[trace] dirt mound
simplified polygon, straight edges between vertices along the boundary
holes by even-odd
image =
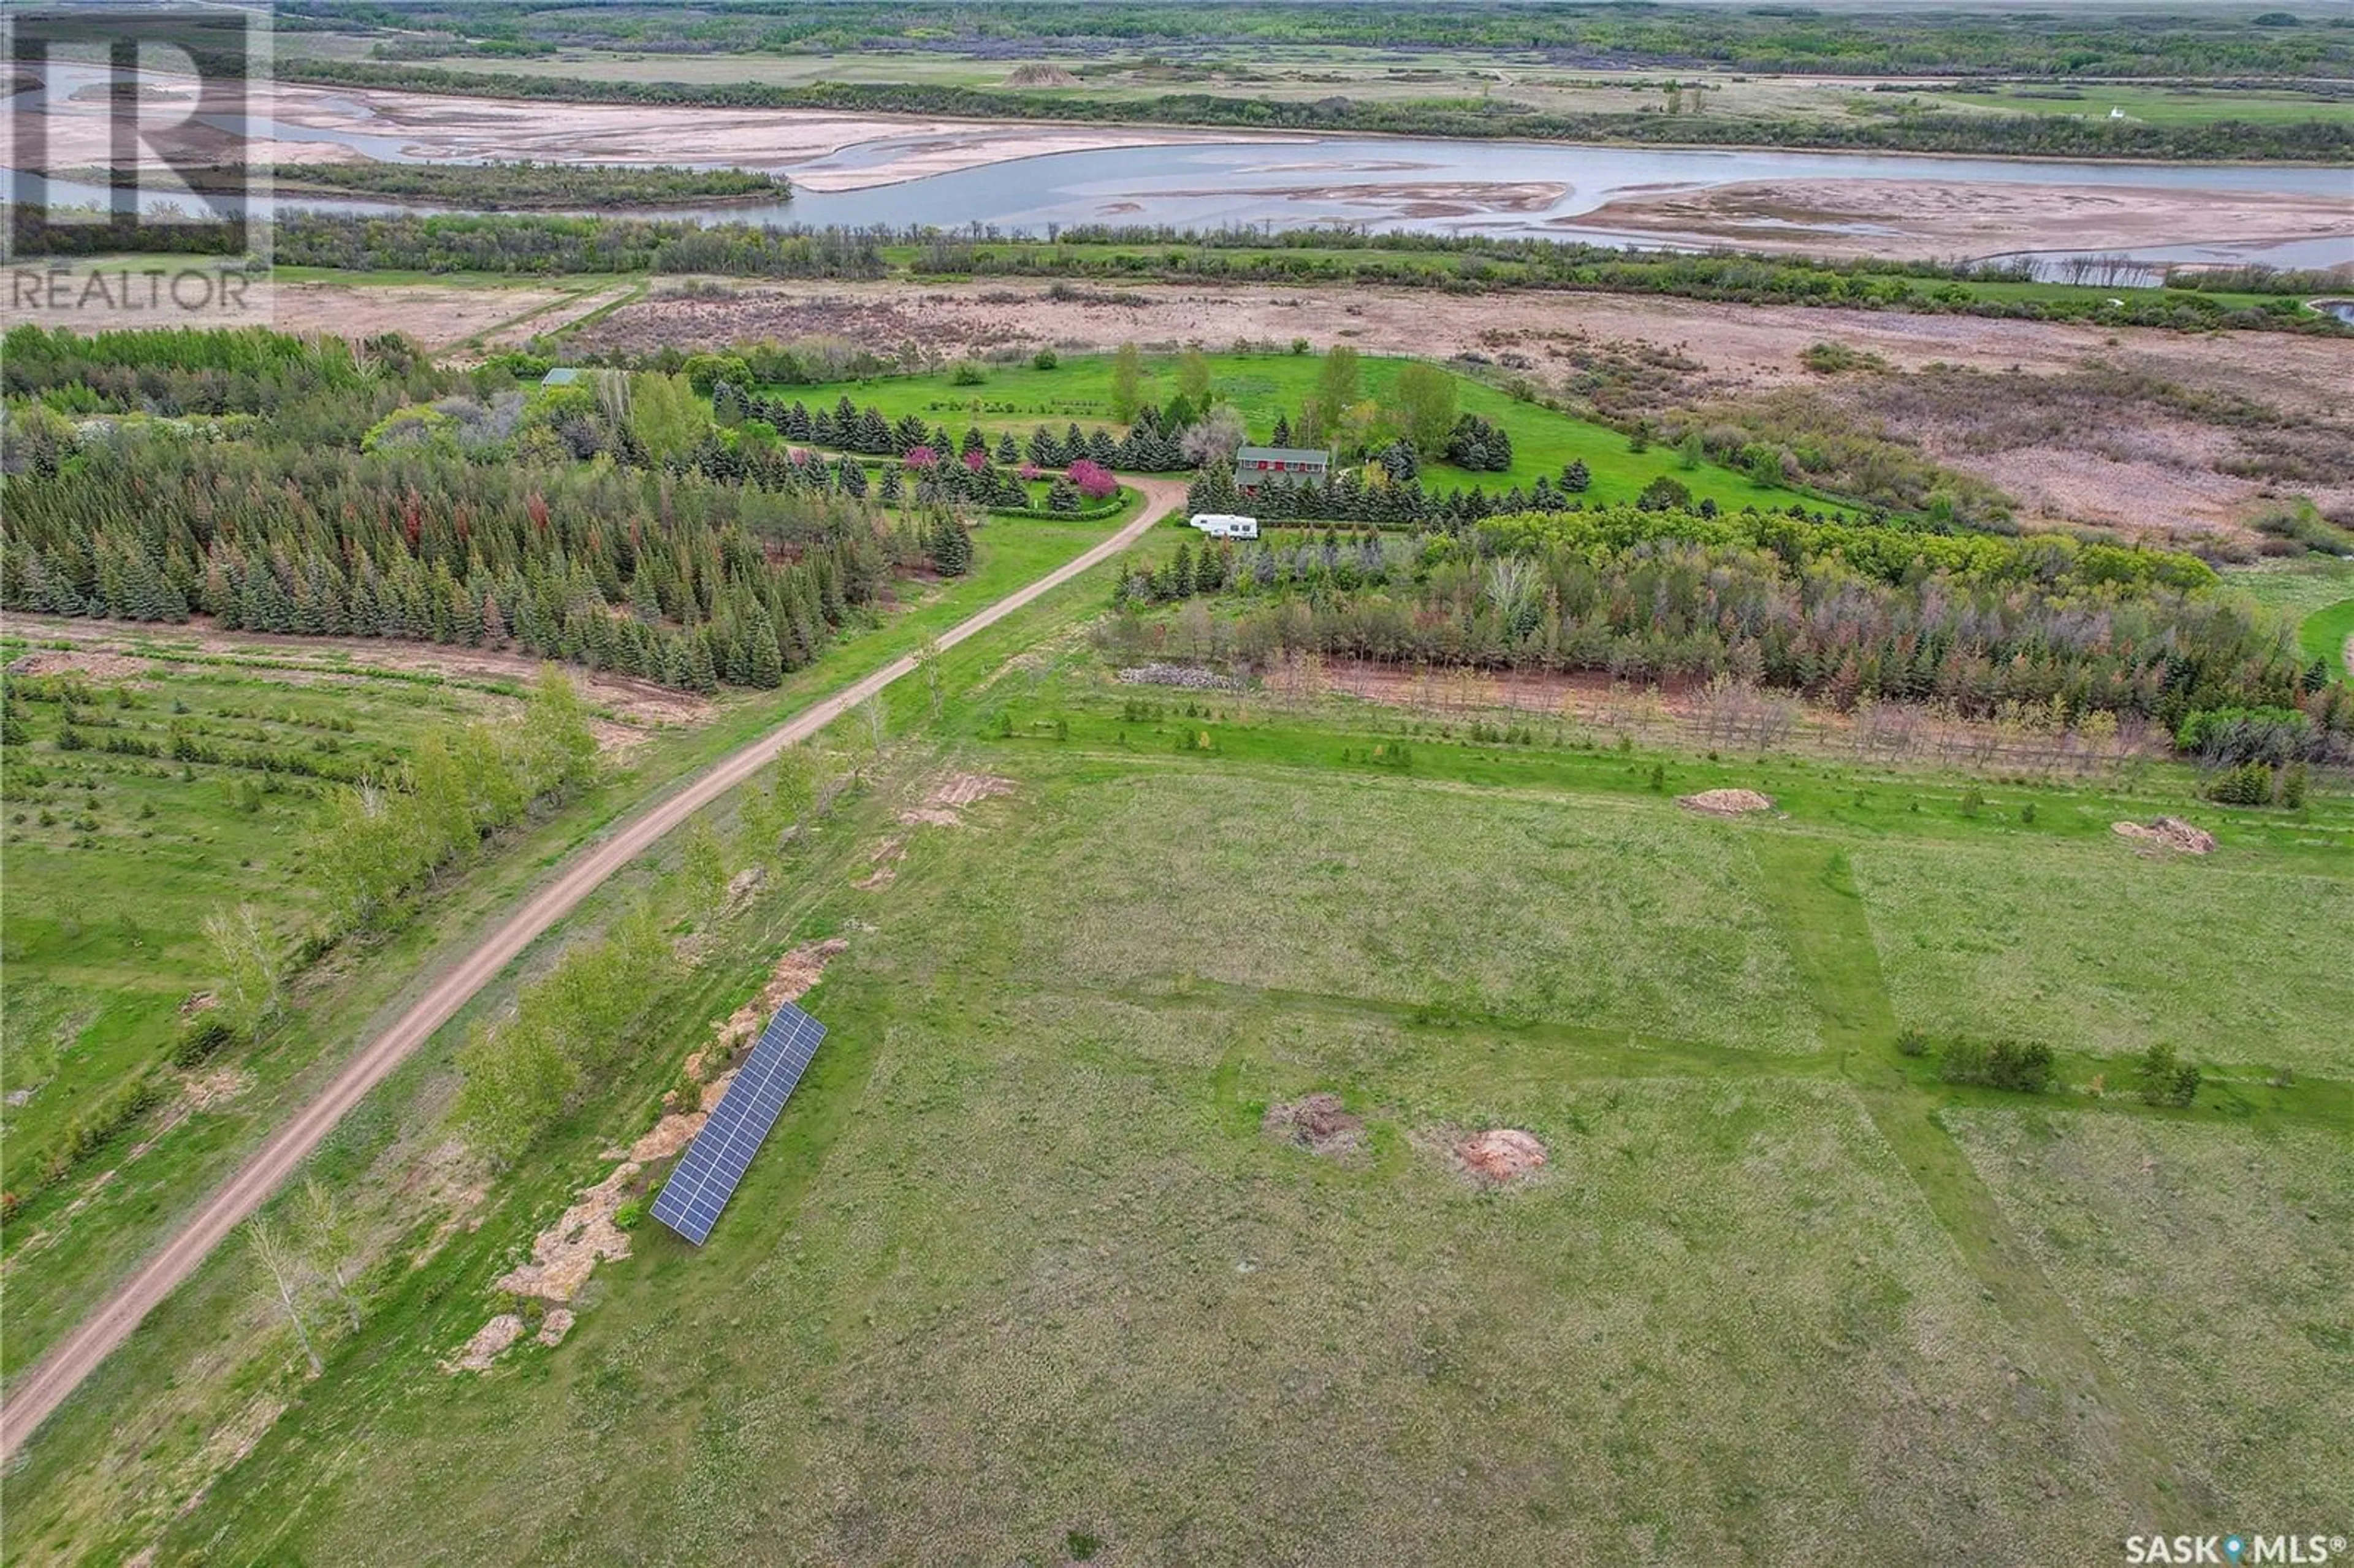
[[[630,1236],[613,1224],[613,1216],[624,1199],[625,1190],[642,1168],[635,1160],[626,1160],[601,1181],[581,1192],[577,1202],[535,1240],[532,1259],[497,1280],[495,1288],[557,1302],[571,1301],[600,1259],[627,1257],[631,1251]]]
[[[1050,64],[1032,62],[1017,67],[1006,77],[1004,85],[1013,88],[1066,88],[1078,85],[1079,79],[1070,71]]]
[[[543,1346],[554,1347],[560,1344],[576,1322],[575,1314],[567,1308],[557,1308],[546,1312],[535,1339]]]
[[[2121,836],[2148,843],[2158,848],[2200,855],[2212,853],[2218,845],[2212,835],[2189,823],[2168,816],[2161,816],[2146,824],[2128,821],[2113,822],[2113,832]]]
[[[1319,1091],[1294,1102],[1278,1102],[1270,1106],[1262,1119],[1263,1132],[1279,1137],[1314,1153],[1331,1155],[1349,1152],[1361,1145],[1364,1137],[1363,1118],[1347,1113],[1338,1094]]]
[[[1492,1128],[1476,1134],[1456,1145],[1454,1152],[1467,1175],[1486,1187],[1500,1187],[1525,1177],[1547,1163],[1547,1152],[1541,1141],[1527,1132],[1511,1128]]]
[[[990,775],[961,773],[946,776],[929,790],[919,806],[900,812],[899,821],[907,825],[926,824],[952,827],[962,825],[960,809],[988,798],[1010,794],[1016,789],[1013,780]]]
[[[799,1000],[818,983],[831,960],[847,949],[847,942],[838,938],[797,946],[780,958],[760,993],[723,1021],[715,1022],[714,1045],[690,1060],[698,1077],[705,1062],[725,1060],[738,1045],[757,1035],[781,1004]]]
[[[494,1316],[472,1338],[455,1359],[441,1363],[444,1372],[454,1373],[460,1372],[485,1372],[499,1357],[523,1336],[524,1321],[518,1314],[506,1313]]]
[[[1718,789],[1678,798],[1677,803],[1688,810],[1712,816],[1732,817],[1771,810],[1774,802],[1768,796],[1744,789]]]

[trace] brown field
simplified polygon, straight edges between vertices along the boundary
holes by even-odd
[[[2190,237],[2224,237],[2245,241],[2354,236],[2354,209],[2344,199],[2270,193],[1921,180],[1838,179],[1791,183],[1763,181],[1622,197],[1575,219],[1576,226],[1813,255],[1980,255],[2053,248],[2119,249],[2178,243]]]

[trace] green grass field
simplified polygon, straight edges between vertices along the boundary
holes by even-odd
[[[488,692],[366,675],[295,685],[266,670],[159,663],[122,678],[81,680],[84,749],[58,750],[64,704],[26,701],[27,741],[6,748],[5,848],[12,893],[0,921],[7,966],[6,1047],[0,1070],[7,1092],[0,1123],[16,1171],[35,1171],[48,1162],[71,1124],[120,1083],[160,1069],[176,1038],[182,1004],[217,980],[202,927],[210,913],[248,903],[268,912],[283,939],[299,930],[315,900],[301,869],[303,839],[322,818],[329,780],[219,763],[175,761],[106,750],[110,743],[163,747],[175,729],[237,756],[268,755],[339,770],[396,771],[408,744],[429,730],[520,710],[518,703]],[[24,656],[26,641],[0,638],[0,662]]]
[[[2113,109],[2122,110],[2126,119],[2161,124],[2197,124],[2224,120],[2273,123],[2342,118],[2350,111],[2346,101],[2325,93],[2295,90],[2230,89],[2131,84],[2091,84],[2079,87],[2040,83],[1999,83],[1985,93],[1917,95],[1926,103],[1938,109],[1990,111],[2006,114],[2071,115],[2097,120],[2107,120]]]
[[[429,1202],[371,1279],[370,1318],[311,1383],[217,1258],[5,1480],[13,1529],[28,1550],[119,1555],[162,1536],[156,1561],[1902,1561],[2098,1555],[2133,1529],[2329,1512],[2344,1501],[2324,1435],[2352,1398],[2340,1149],[2353,1110],[2346,982],[2327,944],[2354,890],[2354,803],[2326,794],[2301,818],[2197,806],[2187,772],[2004,795],[2043,801],[2038,819],[1956,810],[1953,780],[1788,758],[1716,761],[1553,744],[1497,747],[1400,711],[1160,693],[1140,716],[1070,637],[1100,603],[1100,582],[948,657],[951,698],[934,734],[921,689],[895,693],[896,758],[759,897],[708,931],[642,1054],[546,1153],[490,1181],[479,1231],[450,1230]],[[562,1347],[523,1346],[481,1379],[435,1370],[496,1308],[488,1282],[651,1116],[651,1099],[785,947],[824,935],[849,944],[807,1003],[834,1033],[707,1247],[641,1226],[631,1259],[603,1264]],[[1894,1039],[1925,1020],[1975,1032],[2033,1028],[2060,1052],[2059,1085],[2040,1098],[1946,1086]],[[434,1138],[450,1059],[438,1044],[337,1140],[330,1177],[393,1186]],[[1531,1131],[1551,1157],[1524,1187],[1482,1193],[1449,1165],[1452,1138],[1488,1126]],[[1267,1105],[1332,1091],[1367,1125],[1358,1153],[1319,1157],[1260,1131]],[[2145,1107],[2115,1059],[2147,1037],[2171,1038],[2210,1072],[2192,1108]],[[2212,826],[2223,850],[2195,866],[2146,859],[2106,826],[2162,810]],[[948,768],[1012,781],[950,828],[898,817]],[[1766,788],[1781,814],[1732,823],[1691,817],[1668,794],[1735,782]],[[226,1467],[202,1436],[225,1422],[257,1443],[183,1518],[177,1492]],[[1933,961],[1988,930],[2013,945],[2003,963]],[[854,886],[892,839],[907,850],[887,886]],[[2194,1288],[2211,1258],[2229,1294]]]
[[[499,855],[440,888],[423,917],[383,942],[353,944],[302,978],[287,1024],[260,1049],[225,1053],[209,1068],[236,1072],[238,1093],[197,1105],[177,1093],[82,1160],[66,1180],[38,1193],[6,1229],[0,1266],[8,1318],[0,1369],[12,1376],[41,1353],[358,1043],[389,1022],[426,978],[454,961],[476,932],[571,850],[633,806],[863,673],[917,648],[930,636],[1099,541],[1113,524],[995,519],[977,534],[975,570],[949,584],[911,588],[880,628],[842,641],[774,693],[729,694],[699,726],[658,731],[633,748],[582,799],[515,837]],[[48,731],[58,710],[27,704],[33,744],[7,760],[8,813],[29,816],[7,826],[7,1085],[37,1091],[6,1113],[11,1166],[73,1093],[84,1097],[135,1062],[152,1062],[170,1040],[178,1002],[207,980],[197,927],[215,889],[268,894],[264,910],[284,926],[303,908],[299,881],[287,875],[303,807],[292,797],[268,794],[255,815],[224,805],[217,782],[107,774],[101,785],[97,848],[52,849],[31,800],[16,803],[21,766],[56,774],[41,789],[60,791]],[[205,664],[171,628],[124,628],[115,646],[153,658],[153,670],[123,681],[149,717],[182,692],[193,710],[208,688],[256,694],[220,703],[352,716],[350,745],[413,734],[448,705],[508,705],[493,694],[365,676],[366,658],[345,662],[279,645],[260,651],[265,659],[317,664],[315,671]],[[69,825],[86,797],[79,786],[48,809]],[[135,760],[88,750],[65,755],[83,767]],[[81,935],[65,937],[60,906],[80,909]],[[54,1057],[57,1083],[36,1086]],[[158,815],[136,815],[150,796]]]
[[[1483,383],[1458,376],[1458,408],[1501,424],[1512,439],[1514,464],[1509,471],[1475,473],[1444,462],[1426,462],[1422,478],[1426,489],[1479,488],[1500,492],[1558,475],[1571,461],[1584,461],[1591,472],[1590,504],[1629,503],[1656,477],[1670,476],[1726,509],[1783,507],[1797,501],[1845,514],[1844,509],[1704,461],[1687,470],[1672,449],[1631,452],[1626,436],[1513,397]],[[1025,363],[990,366],[981,386],[955,387],[949,373],[770,388],[770,394],[821,408],[846,396],[862,408],[873,404],[892,420],[912,412],[959,435],[970,424],[991,438],[1010,430],[1020,440],[1041,423],[1060,432],[1072,421],[1085,429],[1112,424],[1111,357],[1095,355],[1066,357],[1053,369],[1038,370]],[[1243,413],[1254,441],[1269,440],[1278,416],[1297,422],[1316,385],[1320,359],[1306,355],[1209,354],[1213,394]],[[1174,355],[1147,355],[1145,397],[1155,405],[1178,395]],[[1362,361],[1364,394],[1377,402],[1408,360],[1368,356]]]
[[[2354,659],[2349,659],[2349,646],[2354,643],[2354,561],[2311,555],[2299,559],[2227,570],[2225,579],[2231,586],[2296,620],[2300,642],[2309,657],[2322,660],[2340,681],[2354,678]]]

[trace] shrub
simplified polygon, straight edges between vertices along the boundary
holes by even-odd
[[[1106,500],[1116,494],[1119,489],[1118,481],[1108,469],[1089,459],[1081,459],[1071,463],[1067,470],[1067,478],[1082,497],[1094,501]]]
[[[2270,803],[2274,793],[2274,775],[2270,764],[2261,761],[2249,761],[2224,770],[2209,783],[2206,792],[2210,799],[2221,803],[2247,806],[2262,806]]]
[[[1926,1033],[1916,1026],[1907,1026],[1899,1033],[1895,1044],[1900,1054],[1912,1058],[1919,1058],[1927,1055],[1930,1043]]]
[[[1055,351],[1051,348],[1045,348],[1038,351],[1032,358],[1033,368],[1042,371],[1053,370],[1057,367],[1059,361]]]
[[[193,1067],[207,1059],[236,1038],[237,1033],[233,1026],[216,1011],[208,1011],[191,1021],[182,1033],[175,1047],[171,1060],[175,1066],[184,1068]]]
[[[644,1210],[643,1200],[637,1198],[630,1198],[620,1204],[615,1211],[612,1220],[615,1228],[625,1232],[632,1230],[641,1223]]]
[[[985,370],[979,365],[970,360],[961,360],[953,365],[949,373],[949,381],[951,386],[965,387],[982,385],[988,378]]]
[[[1960,813],[1967,818],[1975,818],[1979,815],[1984,804],[1983,793],[1973,785],[1963,791],[1959,805]]]
[[[2042,1092],[2050,1084],[2055,1062],[2049,1045],[2001,1039],[1990,1044],[1973,1041],[1958,1041],[1946,1048],[1941,1063],[1941,1075],[1946,1082],[1978,1085],[2029,1094]]]
[[[1691,502],[1691,491],[1683,482],[1662,474],[1651,481],[1638,495],[1636,504],[1638,509],[1648,511],[1688,510]]]
[[[2171,1045],[2156,1042],[2142,1054],[2137,1063],[2142,1082],[2141,1094],[2146,1102],[2154,1106],[2188,1107],[2194,1102],[2202,1075],[2197,1065],[2180,1062]]]

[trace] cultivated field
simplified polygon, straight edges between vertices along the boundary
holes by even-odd
[[[1347,704],[1294,715],[1260,700],[1165,694],[1143,711],[1065,655],[953,663],[949,752],[912,741],[778,885],[710,931],[707,966],[618,1086],[415,1274],[390,1279],[369,1323],[196,1510],[169,1528],[157,1559],[680,1561],[1582,1559],[1893,1562],[1959,1547],[1993,1560],[2101,1549],[2151,1519],[2327,1515],[2345,1499],[2327,1466],[2271,1459],[2337,1423],[2347,1392],[2316,1357],[2349,1330],[2321,1149],[2349,1115],[2345,989],[2319,945],[2345,923],[2354,817],[2325,798],[2296,830],[2188,802],[2170,769],[2131,789],[2002,790],[2002,810],[1963,811],[1946,778],[1467,741],[1458,726]],[[807,1002],[834,1034],[710,1244],[698,1252],[648,1226],[598,1270],[560,1346],[521,1345],[480,1376],[436,1371],[499,1305],[489,1283],[649,1119],[648,1097],[786,947],[822,936],[845,944]],[[2140,1249],[2151,1155],[2198,1189],[2181,1220],[2215,1239],[2248,1200],[2270,1247],[2318,1239],[2282,1277],[2261,1257],[2232,1265],[2261,1297],[2227,1332],[2118,1293],[2139,1255],[2071,1243],[2085,1204]],[[2109,1004],[1976,1018],[1985,974],[1919,959],[1967,919],[1956,902],[2010,886],[2011,873],[2113,920],[2013,982],[2021,997],[2107,983]],[[2034,1029],[2061,1052],[2060,1083],[2040,1099],[1948,1085],[1894,1044],[1903,1023]],[[2154,1018],[2204,1021],[2172,1038],[2211,1075],[2190,1110],[2147,1108],[2113,1054],[2160,1035]],[[1533,1134],[1548,1161],[1502,1191],[1480,1190],[1454,1163],[1454,1140],[1490,1127]],[[2189,809],[2224,845],[2196,867],[2150,860],[2106,827]],[[1325,1090],[1363,1123],[1328,1154],[1262,1129],[1263,1113]],[[1667,796],[1741,782],[1769,789],[1779,811],[1734,823],[1692,816]],[[52,1518],[53,1450],[11,1492]],[[2001,921],[2031,951],[2062,936],[2029,907]],[[2093,942],[2147,950],[2122,976],[2103,969]],[[136,1387],[117,1378],[94,1392],[83,1425]],[[2244,1063],[2297,1068],[2268,1087]]]

